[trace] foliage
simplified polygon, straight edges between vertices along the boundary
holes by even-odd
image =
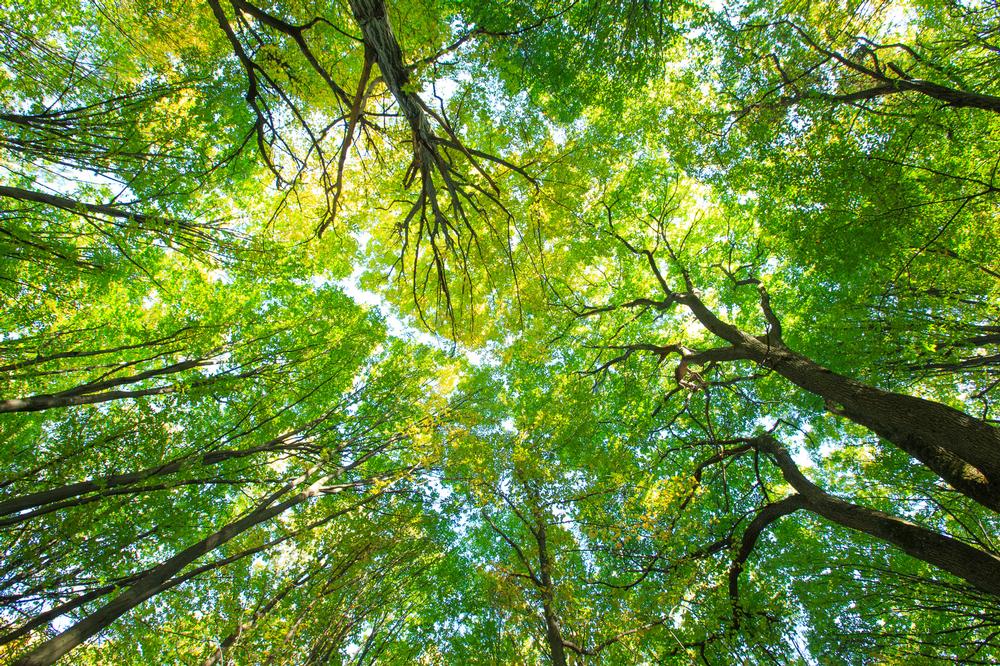
[[[147,664],[804,663],[995,663],[1000,657],[1000,422],[1000,286],[998,193],[1000,9],[994,1],[763,2],[364,0],[0,1],[0,662],[16,664]]]

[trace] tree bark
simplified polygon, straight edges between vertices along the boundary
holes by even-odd
[[[794,494],[779,501],[767,505],[760,510],[748,526],[741,539],[739,549],[729,571],[729,593],[734,606],[738,606],[739,600],[739,577],[761,534],[773,523],[783,517],[805,507],[806,503],[801,494]],[[739,623],[737,615],[736,621],[737,629]]]
[[[369,52],[373,55],[388,89],[395,99],[410,127],[415,164],[420,174],[423,196],[428,204],[434,208],[436,216],[440,214],[433,174],[436,167],[444,179],[448,179],[449,167],[441,161],[436,146],[436,139],[428,117],[417,94],[407,88],[411,85],[409,73],[404,63],[402,51],[389,20],[385,0],[349,0],[355,21],[361,29],[364,42]]]
[[[47,409],[106,402],[114,400],[172,393],[178,390],[177,384],[139,390],[104,390],[119,386],[128,385],[164,375],[178,373],[191,369],[206,365],[207,361],[200,359],[193,359],[131,375],[82,385],[68,390],[52,394],[44,394],[19,398],[0,400],[0,413],[42,411]]]
[[[973,108],[1000,113],[1000,97],[951,88],[928,81],[915,79],[896,79],[876,77],[876,80],[885,82],[873,87],[842,94],[832,94],[813,92],[808,92],[782,99],[785,104],[797,103],[804,99],[814,98],[839,103],[850,103],[875,99],[905,92],[915,92],[940,101],[953,108]]]
[[[962,541],[879,511],[848,502],[826,492],[803,475],[786,449],[769,435],[755,439],[755,448],[772,456],[784,478],[795,490],[805,503],[801,507],[844,527],[867,534],[897,547],[913,557],[952,574],[980,590],[1000,597],[1000,557],[978,549]]]
[[[544,619],[546,624],[546,637],[553,666],[567,666],[564,644],[559,619],[554,607],[554,588],[551,573],[552,564],[547,548],[547,535],[544,523],[539,520],[534,531],[538,549],[539,571]]]
[[[824,399],[835,412],[867,428],[921,462],[961,493],[995,511],[1000,511],[1000,430],[980,420],[942,403],[883,390],[840,375],[785,346],[778,336],[752,336],[719,319],[694,293],[672,295],[679,302],[686,306],[709,331],[730,343],[742,356],[776,372],[796,385]]]
[[[228,542],[248,530],[319,494],[322,486],[329,478],[324,477],[304,490],[279,503],[274,504],[278,497],[290,490],[288,486],[269,497],[247,516],[231,523],[158,565],[133,583],[117,597],[58,635],[40,644],[14,662],[11,666],[47,666],[53,663],[135,607],[158,593],[164,583],[194,561]]]
[[[86,494],[116,489],[136,484],[143,481],[176,473],[189,464],[199,464],[203,466],[215,465],[229,460],[242,458],[265,452],[287,450],[286,440],[300,429],[279,436],[261,445],[243,449],[227,449],[211,451],[200,456],[186,456],[175,459],[160,465],[129,473],[110,475],[94,479],[69,484],[59,487],[27,494],[0,502],[0,516],[15,514],[31,509],[69,500]],[[0,525],[9,525],[20,521],[16,517],[0,521]]]
[[[168,219],[134,212],[130,210],[103,204],[94,204],[81,202],[56,195],[13,187],[0,185],[0,197],[10,198],[26,202],[46,205],[68,211],[72,213],[92,216],[99,215],[141,223],[157,223],[169,227],[177,222]]]
[[[406,89],[410,83],[408,71],[405,67],[401,48],[389,21],[385,0],[348,0],[355,20],[362,32],[364,42],[374,55],[386,84],[411,128],[415,141],[414,150],[419,151],[423,149],[433,150],[431,145],[432,135],[428,119],[414,93]],[[423,158],[418,152],[418,159]]]

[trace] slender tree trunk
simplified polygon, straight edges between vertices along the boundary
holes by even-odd
[[[288,486],[272,495],[247,516],[231,523],[172,557],[151,570],[133,583],[120,595],[58,635],[40,644],[14,662],[11,666],[46,666],[53,663],[109,625],[121,616],[159,592],[162,585],[194,561],[250,529],[317,495],[328,477],[324,477],[305,490],[275,505],[276,499],[289,490]]]
[[[163,337],[145,342],[127,345],[123,345],[111,348],[84,350],[76,350],[43,355],[39,354],[32,358],[2,366],[0,366],[0,372],[12,372],[36,365],[63,359],[76,359],[107,355],[123,351],[155,347],[177,338],[182,334],[196,327],[185,326],[172,333]],[[86,330],[95,330],[91,328]]]
[[[566,660],[565,649],[558,615],[554,607],[554,587],[551,575],[552,564],[547,548],[547,536],[545,524],[536,516],[537,521],[535,535],[538,549],[539,571],[543,609],[543,614],[546,626],[546,637],[553,666],[566,666]]]
[[[160,465],[129,473],[111,475],[23,495],[0,502],[0,516],[5,516],[44,506],[67,501],[90,493],[105,492],[133,485],[143,481],[176,473],[187,465],[196,464],[210,466],[229,460],[247,457],[259,453],[282,450],[286,439],[300,430],[296,430],[275,438],[264,444],[241,450],[217,450],[202,455],[197,463],[198,457],[189,456],[181,457]],[[34,515],[24,515],[0,521],[0,526],[21,522],[20,518],[28,519]]]
[[[27,412],[40,411],[53,408],[100,403],[120,399],[172,393],[178,389],[177,384],[141,390],[118,390],[104,391],[113,387],[138,383],[145,380],[165,375],[178,373],[207,364],[202,358],[175,363],[162,368],[158,368],[127,376],[87,384],[53,394],[45,394],[14,399],[0,400],[0,413],[11,412]]]
[[[61,209],[78,214],[93,216],[100,215],[143,223],[150,222],[155,222],[167,225],[174,224],[171,220],[149,215],[134,212],[130,210],[108,205],[86,203],[51,194],[7,186],[0,185],[0,197],[9,198],[32,203],[42,204]]]
[[[758,449],[771,455],[778,465],[784,478],[799,494],[804,501],[803,508],[849,529],[860,531],[899,548],[911,556],[948,572],[987,593],[1000,597],[1000,557],[978,549],[966,543],[888,514],[848,502],[826,492],[806,478],[795,464],[787,450],[769,436],[756,439]]]
[[[739,578],[762,533],[773,523],[785,516],[804,508],[806,503],[801,494],[794,493],[778,501],[768,504],[759,511],[744,532],[740,540],[740,547],[729,569],[729,594],[733,609],[733,626],[735,630],[740,630],[742,613],[739,591]]]
[[[213,666],[223,663],[226,654],[238,641],[244,632],[255,627],[258,622],[269,614],[287,595],[317,574],[320,570],[315,570],[295,579],[283,588],[263,606],[258,607],[247,621],[240,621],[234,630],[224,638],[203,663],[203,666]]]

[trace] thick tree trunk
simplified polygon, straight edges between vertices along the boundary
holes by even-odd
[[[960,492],[994,511],[1000,511],[1000,430],[982,421],[944,404],[907,395],[882,390],[838,374],[789,349],[775,337],[749,335],[720,320],[695,294],[677,295],[677,301],[687,306],[699,321],[714,334],[732,344],[740,357],[752,360],[776,372],[798,386],[826,400],[832,410],[869,429],[921,462]]]
[[[420,173],[423,193],[427,203],[435,209],[435,215],[439,214],[437,196],[433,175],[435,167],[445,176],[450,168],[442,162],[435,145],[436,140],[427,115],[416,93],[407,88],[411,85],[409,74],[404,62],[401,48],[389,21],[385,0],[349,0],[355,21],[361,29],[365,45],[375,59],[386,85],[396,101],[411,130],[415,164]]]
[[[551,660],[553,666],[565,666],[567,664],[563,642],[558,620],[551,606],[551,602],[548,599],[543,602],[543,609],[546,625],[546,638],[549,648]]]
[[[788,350],[761,361],[766,365],[799,386],[827,400],[836,412],[869,429],[923,463],[959,491],[987,507],[1000,512],[1000,431],[962,412],[943,404],[907,395],[884,391],[838,375],[802,356]]]
[[[883,78],[884,83],[873,87],[844,94],[805,93],[800,97],[788,98],[792,103],[802,98],[814,97],[839,103],[851,103],[884,97],[904,92],[916,92],[940,101],[954,108],[973,108],[1000,113],[1000,97],[950,88],[929,81],[914,79],[893,79]]]
[[[948,105],[954,107],[975,108],[1000,113],[1000,97],[954,89],[928,81],[915,79],[902,79],[892,81],[891,85],[896,87],[898,91],[914,91],[943,102]]]
[[[350,5],[355,21],[361,29],[365,44],[373,54],[387,86],[411,127],[415,139],[420,138],[429,144],[432,136],[428,120],[414,92],[406,89],[410,83],[409,74],[404,64],[402,51],[389,20],[385,0],[350,0]]]

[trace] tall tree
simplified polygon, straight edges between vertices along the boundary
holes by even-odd
[[[386,0],[128,0],[116,2],[14,0],[0,6],[0,661],[14,663],[391,664],[430,663],[994,663],[998,657],[1000,301],[997,257],[998,17],[996,2],[701,2]]]

